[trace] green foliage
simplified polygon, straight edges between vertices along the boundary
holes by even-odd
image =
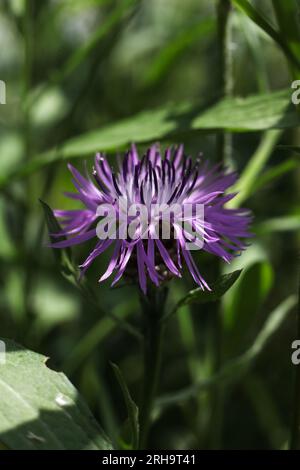
[[[300,154],[300,148],[299,146],[291,145],[279,145],[278,148],[280,148],[280,149],[293,152],[297,154]]]
[[[254,193],[258,190],[269,186],[273,183],[278,179],[288,173],[299,168],[300,164],[300,160],[296,158],[291,158],[281,163],[273,166],[269,169],[264,171],[254,182],[253,180],[252,189],[252,193]]]
[[[144,87],[147,88],[157,86],[170,71],[170,69],[176,65],[181,56],[185,53],[187,48],[191,47],[195,42],[203,39],[207,40],[207,37],[210,37],[211,33],[215,31],[215,22],[211,19],[205,19],[191,28],[190,26],[185,32],[180,31],[179,35],[163,49],[160,52],[153,63],[149,66],[149,70],[145,75]]]
[[[59,264],[62,271],[62,274],[72,282],[76,283],[76,276],[78,275],[72,259],[71,250],[70,248],[67,248],[60,250],[53,248],[53,252]],[[40,200],[44,213],[46,222],[48,229],[51,241],[53,243],[67,239],[65,237],[56,237],[55,234],[61,233],[61,228],[54,215],[50,207],[44,202]]]
[[[0,59],[0,79],[7,83],[7,105],[0,105],[0,310],[1,336],[15,339],[27,348],[7,339],[7,363],[0,365],[0,449],[102,449],[112,447],[136,448],[140,432],[137,406],[131,398],[140,395],[141,349],[146,337],[135,284],[129,285],[126,280],[116,288],[96,283],[108,264],[106,255],[97,258],[86,277],[79,282],[77,269],[93,244],[59,251],[48,246],[60,228],[51,207],[77,209],[78,201],[63,198],[62,192],[73,190],[66,163],[75,158],[79,167],[85,157],[90,169],[95,152],[105,151],[115,168],[116,154],[135,142],[142,154],[149,143],[162,140],[162,146],[184,142],[187,153],[196,158],[200,150],[212,164],[219,163],[223,154],[230,155],[230,164],[241,176],[233,189],[239,194],[227,205],[233,209],[247,206],[253,213],[253,235],[248,249],[226,266],[205,252],[195,254],[200,273],[210,282],[212,292],[198,290],[188,277],[171,281],[167,307],[159,398],[151,418],[153,422],[148,444],[153,448],[285,448],[290,438],[290,416],[295,416],[293,447],[300,446],[298,427],[299,392],[295,392],[295,403],[291,403],[294,373],[290,364],[291,342],[298,337],[291,314],[295,305],[299,244],[299,110],[291,103],[291,83],[300,74],[299,5],[295,0],[188,0],[182,9],[182,1],[95,0],[27,1],[0,1],[1,54]],[[232,95],[224,96],[224,80],[233,83]],[[63,373],[51,370],[53,362],[71,378],[76,390]],[[112,379],[109,360],[121,367],[113,366],[118,382]],[[222,18],[218,18],[214,6],[224,6]],[[128,417],[124,428],[124,404],[120,397],[121,388]],[[95,419],[102,424],[110,439],[106,438]],[[149,316],[154,305],[148,304]]]
[[[203,390],[213,387],[218,383],[223,382],[230,385],[240,380],[248,371],[255,361],[263,351],[268,342],[277,331],[292,310],[297,305],[297,300],[296,296],[291,296],[283,301],[269,316],[262,329],[258,334],[250,348],[238,357],[232,359],[215,375],[206,380],[198,382],[192,386],[174,393],[169,394],[159,398],[157,401],[157,407],[166,407],[175,404],[180,404],[184,401],[193,397]]]
[[[285,36],[281,34],[276,30],[273,27],[264,17],[258,10],[256,10],[248,0],[232,0],[232,3],[251,19],[253,21],[267,34],[276,42],[283,51],[290,63],[300,69],[300,61],[289,46],[288,42],[286,40]]]
[[[243,270],[236,270],[234,272],[222,275],[221,277],[211,284],[210,291],[199,288],[192,290],[177,303],[171,312],[164,317],[167,318],[178,311],[181,307],[195,303],[201,304],[204,303],[215,302],[221,299],[221,298],[233,285],[239,277],[242,271]]]
[[[229,130],[239,132],[263,130],[276,128],[281,129],[295,127],[300,124],[300,118],[294,106],[289,104],[289,92],[281,91],[268,94],[264,94],[243,98],[236,98],[226,99],[208,109],[200,110],[188,104],[175,105],[152,111],[145,111],[133,117],[96,131],[92,131],[66,142],[59,147],[44,154],[33,158],[30,162],[20,166],[9,174],[0,177],[0,186],[4,187],[13,178],[27,176],[48,165],[58,161],[87,155],[99,151],[112,151],[128,146],[133,142],[138,143],[146,143],[157,140],[169,139],[173,136],[177,140],[183,135],[201,130],[208,132],[224,130]]]
[[[224,314],[223,319],[226,336],[225,349],[230,356],[237,351],[240,351],[251,330],[254,326],[261,308],[268,295],[273,284],[274,276],[273,270],[265,252],[262,248],[256,245],[252,245],[241,257],[236,259],[233,263],[233,267],[237,267],[243,266],[243,271],[239,280],[228,293],[224,299]]]
[[[299,5],[293,0],[285,0],[284,2],[275,0],[272,0],[272,4],[275,12],[276,17],[279,27],[281,35],[289,45],[290,49],[297,58],[299,63],[300,55],[300,50],[299,37],[300,33],[299,12]],[[295,76],[299,76],[299,67],[296,67],[295,72]]]
[[[1,440],[9,449],[28,450],[69,450],[73,449],[92,450],[112,449],[108,439],[92,416],[87,406],[74,387],[64,374],[51,370],[48,366],[46,357],[26,349],[14,342],[6,339],[2,339],[6,346],[5,363],[1,365],[1,374],[0,387],[1,393],[0,418],[0,430]]]

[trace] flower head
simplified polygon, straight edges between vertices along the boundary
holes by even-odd
[[[251,236],[248,229],[251,218],[248,211],[241,209],[228,209],[225,204],[236,195],[225,191],[236,182],[237,176],[234,172],[227,173],[218,165],[211,167],[200,156],[194,164],[190,157],[186,156],[182,145],[174,150],[168,148],[163,156],[158,145],[151,146],[143,157],[139,157],[136,147],[133,145],[123,158],[119,158],[118,169],[115,173],[102,153],[96,155],[92,175],[82,176],[78,170],[69,165],[77,192],[66,195],[81,202],[85,208],[78,210],[57,210],[53,212],[60,220],[64,229],[58,235],[67,237],[66,240],[55,242],[52,246],[62,248],[82,243],[93,238],[98,238],[95,247],[80,267],[83,274],[96,258],[112,245],[113,253],[106,271],[98,281],[103,281],[115,272],[115,276],[112,285],[118,282],[124,273],[138,274],[139,283],[142,290],[146,292],[148,277],[157,285],[170,276],[181,277],[183,260],[195,281],[202,289],[209,288],[199,271],[190,251],[197,249],[202,249],[229,262],[235,254],[246,248],[243,239]]]

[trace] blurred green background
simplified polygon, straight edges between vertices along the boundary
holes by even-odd
[[[109,359],[120,366],[133,396],[138,398],[142,370],[141,347],[137,338],[128,331],[128,323],[139,329],[141,321],[136,286],[125,286],[111,290],[108,283],[98,285],[97,280],[107,264],[107,255],[97,260],[87,274],[86,285],[95,292],[95,302],[90,301],[60,274],[60,268],[51,250],[45,247],[47,235],[39,197],[53,208],[70,208],[76,205],[62,195],[71,188],[71,178],[65,166],[72,156],[78,168],[91,167],[94,151],[106,150],[114,161],[116,151],[123,151],[137,134],[141,153],[149,141],[163,140],[162,145],[182,142],[194,158],[201,150],[212,163],[220,160],[220,133],[207,124],[207,129],[190,129],[181,114],[171,136],[166,132],[159,133],[160,123],[156,113],[144,116],[142,111],[180,105],[187,106],[191,117],[201,115],[201,110],[212,107],[224,95],[217,9],[218,1],[206,0],[21,0],[2,0],[0,7],[0,79],[6,82],[6,105],[0,105],[0,314],[1,337],[13,338],[27,347],[51,357],[52,368],[64,371],[81,392],[104,429],[115,440],[126,415],[119,388],[109,365]],[[217,266],[210,256],[197,253],[197,262],[204,277],[213,281],[217,269],[229,272],[243,267],[243,274],[219,305],[207,304],[182,308],[168,323],[158,401],[150,441],[152,448],[188,449],[197,448],[286,448],[293,412],[293,369],[290,358],[292,341],[296,339],[295,298],[299,260],[300,203],[299,156],[295,151],[277,145],[299,145],[299,133],[294,116],[278,130],[267,130],[275,125],[264,122],[265,113],[277,106],[277,90],[287,90],[286,103],[290,102],[291,82],[299,76],[300,47],[298,2],[291,0],[259,0],[250,4],[279,34],[278,42],[231,2],[227,55],[232,62],[229,72],[234,87],[226,93],[238,96],[271,93],[270,104],[245,107],[243,120],[255,114],[262,123],[256,127],[252,117],[252,132],[235,132],[225,138],[229,149],[228,162],[242,174],[240,204],[250,208],[255,216],[253,231],[256,235],[249,249],[230,266]],[[183,280],[171,282],[169,308],[194,286],[187,274]],[[217,380],[209,385],[209,380],[232,359],[244,354],[240,367],[233,367],[228,380]],[[90,247],[86,244],[73,250],[78,265],[86,256]],[[60,153],[64,142],[90,131],[94,133],[74,142],[65,154]],[[227,106],[228,120],[235,120],[235,107]],[[121,122],[116,132],[105,127]],[[277,325],[274,309],[283,319]],[[242,130],[236,117],[237,122],[230,130]],[[286,46],[298,60],[291,61]],[[132,123],[124,120],[136,116]]]

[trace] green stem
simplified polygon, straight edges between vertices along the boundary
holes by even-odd
[[[230,0],[219,0],[217,7],[218,39],[218,59],[219,65],[218,65],[220,81],[219,85],[220,87],[220,93],[222,98],[233,96],[234,81],[233,80],[233,66],[232,43],[232,6]],[[232,136],[228,133],[219,133],[217,143],[220,160],[227,164],[231,164],[232,154]]]
[[[161,356],[162,338],[164,326],[161,320],[164,310],[167,294],[167,288],[150,290],[147,296],[141,296],[141,303],[143,311],[144,319],[145,338],[144,343],[144,372],[142,396],[140,411],[140,437],[139,448],[144,449],[147,444],[148,435],[151,423],[151,415],[156,394],[161,362]]]
[[[217,9],[218,35],[219,67],[219,71],[221,94],[222,98],[230,97],[233,93],[233,68],[232,45],[232,6],[230,0],[218,0]],[[209,447],[215,449],[220,448],[221,442],[223,414],[224,392],[222,385],[218,385],[212,389],[210,397],[211,405],[211,411],[209,435]],[[218,301],[212,313],[211,336],[212,334],[211,346],[212,368],[214,374],[218,374],[222,365],[222,351],[223,329],[220,305]],[[229,166],[233,167],[232,154],[232,135],[229,133],[220,133],[217,137],[217,143],[218,161]],[[217,276],[220,270],[220,264],[216,261],[215,270],[215,276]]]

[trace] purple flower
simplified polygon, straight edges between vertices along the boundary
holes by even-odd
[[[174,150],[168,148],[163,157],[158,145],[151,146],[141,160],[134,144],[123,159],[119,159],[117,173],[113,171],[103,154],[96,154],[92,178],[87,174],[85,178],[77,169],[69,165],[77,193],[67,193],[68,197],[81,201],[85,208],[78,210],[54,210],[55,216],[60,219],[63,229],[59,235],[64,235],[68,239],[52,244],[56,248],[62,248],[82,243],[97,237],[97,242],[93,250],[80,266],[82,274],[87,270],[94,260],[112,245],[113,252],[107,269],[98,282],[105,280],[115,272],[115,276],[112,285],[116,284],[124,274],[138,276],[141,289],[146,292],[148,276],[157,286],[166,278],[174,276],[181,277],[183,259],[195,282],[203,289],[209,287],[199,272],[191,253],[191,249],[202,249],[229,262],[234,255],[247,247],[243,239],[251,236],[248,229],[251,218],[249,212],[244,209],[228,209],[225,204],[236,195],[225,191],[236,182],[237,176],[234,172],[227,173],[218,165],[211,167],[200,157],[194,164],[190,157],[186,156],[182,145]],[[139,211],[128,213],[134,204],[145,207],[148,213],[143,220]],[[168,221],[170,237],[162,236],[163,229]],[[132,229],[130,235],[127,229],[130,224]],[[99,232],[108,234],[99,238]],[[169,207],[175,208],[173,212],[168,211]],[[106,208],[112,209],[109,216]],[[165,208],[157,211],[157,206]],[[203,208],[199,214],[198,207]]]

